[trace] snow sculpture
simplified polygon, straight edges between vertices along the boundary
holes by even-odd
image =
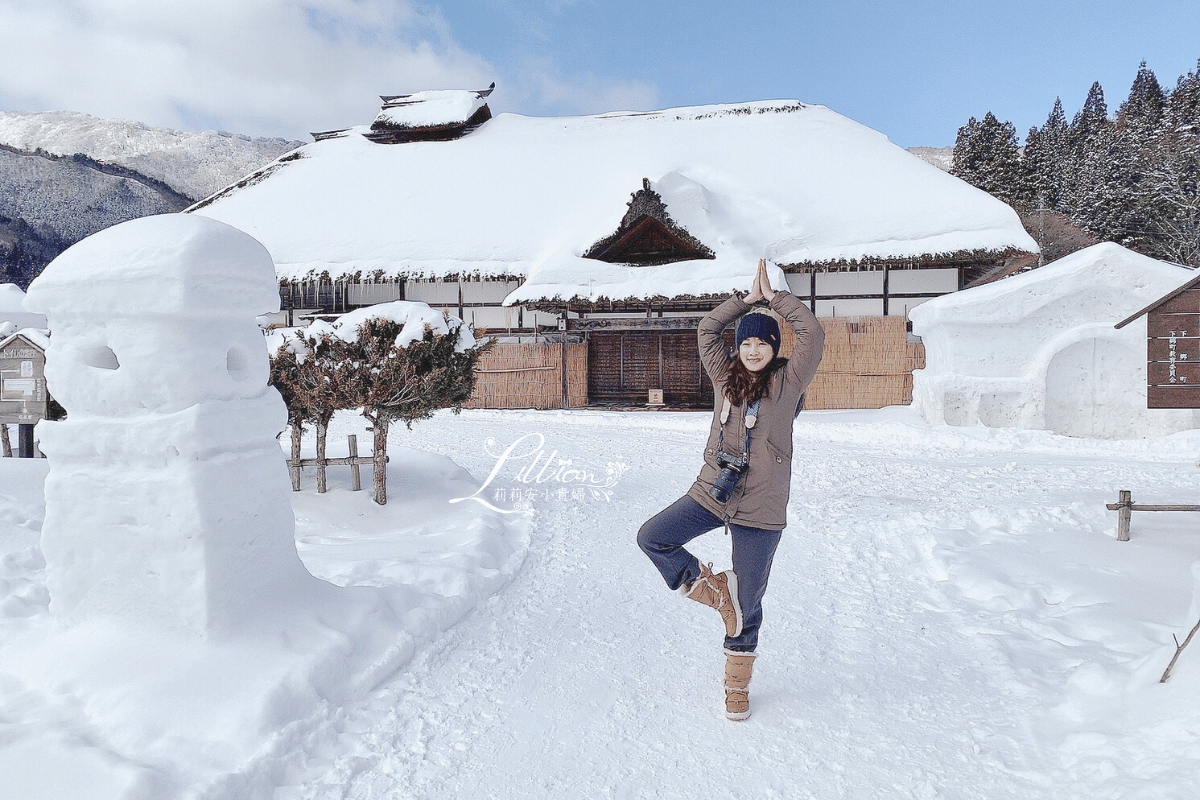
[[[1196,413],[1190,410],[1147,409],[1145,317],[1117,331],[1113,325],[1192,278],[1188,270],[1138,254],[1116,244],[1106,243],[1087,248],[1034,271],[928,301],[909,312],[914,332],[922,337],[926,352],[926,369],[914,371],[913,406],[932,424],[1042,429],[1073,436],[1116,439],[1163,435],[1200,426]]]
[[[279,307],[272,257],[255,239],[227,225],[199,216],[176,214],[134,220],[97,233],[61,254],[30,287],[26,306],[47,315],[52,334],[45,367],[50,392],[69,411],[67,420],[43,425],[40,442],[50,461],[42,542],[53,614],[67,622],[108,615],[203,636],[224,635],[256,625],[311,579],[296,555],[288,473],[275,435],[286,426],[286,410],[278,393],[268,386],[268,356],[255,316]]]

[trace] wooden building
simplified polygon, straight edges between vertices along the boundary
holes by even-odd
[[[527,306],[564,319],[564,331],[578,333],[588,345],[588,398],[594,402],[643,403],[651,390],[662,390],[665,403],[673,406],[711,405],[713,390],[700,365],[696,333],[701,317],[725,299],[726,295],[676,295],[622,300],[540,299],[529,301]],[[783,264],[788,290],[805,301],[818,318],[907,316],[909,309],[935,297],[994,280],[1032,262],[1037,255],[1015,249],[997,253],[969,253],[831,264]],[[583,257],[611,263],[650,266],[715,258],[714,252],[674,221],[648,179],[644,179],[616,230],[589,248]],[[880,378],[884,353],[898,354],[899,362],[923,365],[923,354],[912,354],[905,327],[874,326],[889,333],[827,354],[823,368],[826,374],[849,374],[853,370]],[[851,390],[836,391],[817,380],[816,404],[822,403],[822,388],[833,408],[852,403],[868,406],[907,401],[911,396],[911,367],[902,375],[893,368],[889,375],[908,388],[908,394],[880,391],[871,398],[853,399]],[[877,363],[862,370],[862,361]],[[725,337],[733,345],[732,330]]]
[[[492,115],[484,100],[491,92],[430,92],[386,98],[374,123],[320,134],[308,145],[190,209],[247,230],[263,242],[275,259],[284,307],[292,320],[398,299],[421,301],[458,315],[484,334],[534,334],[587,342],[589,400],[645,403],[648,389],[662,388],[668,405],[708,402],[694,342],[697,320],[735,289],[747,289],[760,256],[783,271],[777,275],[821,317],[900,317],[927,299],[994,279],[1034,260],[1037,248],[1010,207],[889,143],[884,136],[827,109],[790,100],[555,118]]]

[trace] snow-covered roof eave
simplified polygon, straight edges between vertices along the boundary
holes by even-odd
[[[281,281],[302,283],[320,280],[368,282],[465,278],[486,279],[523,279],[531,264],[524,262],[502,261],[433,260],[427,261],[412,260],[398,261],[387,259],[364,259],[339,262],[314,261],[294,263],[275,263],[276,273]]]
[[[512,292],[503,303],[507,306],[551,302],[637,302],[651,300],[701,300],[724,296],[735,290],[748,290],[756,262],[752,257],[727,256],[712,260],[692,260],[657,266],[616,265],[580,258],[553,270],[552,274],[571,273],[572,280],[527,282]],[[915,247],[898,247],[893,243],[880,243],[879,247],[829,250],[821,255],[810,251],[795,261],[772,260],[772,264],[794,272],[797,268],[819,269],[907,260],[948,263],[992,259],[1007,259],[1037,255],[1037,244],[1030,239],[1026,242],[986,249],[940,251]],[[539,274],[545,275],[549,272],[544,265],[538,265]],[[785,285],[779,277],[772,279],[777,287]]]
[[[866,265],[908,261],[923,264],[937,262],[949,263],[982,260],[1004,259],[1038,255],[1040,249],[1032,239],[1027,242],[1021,242],[1010,235],[1001,235],[994,246],[965,249],[939,249],[935,243],[929,243],[925,246],[895,247],[890,243],[859,249],[855,254],[844,249],[828,250],[824,253],[811,251],[773,259],[787,269],[806,268],[810,270],[848,265]]]
[[[612,264],[578,256],[536,265],[537,271],[544,278],[535,284],[526,282],[509,294],[504,301],[505,306],[551,302],[641,302],[653,300],[692,300],[722,297],[733,291],[745,291],[750,287],[757,264],[755,259],[719,255],[714,259],[688,260],[653,266]],[[783,271],[771,264],[771,282],[778,288],[787,286]]]
[[[22,328],[0,339],[0,348],[6,347],[18,337],[23,337],[32,343],[44,352],[49,346],[49,331],[45,329],[27,328]]]

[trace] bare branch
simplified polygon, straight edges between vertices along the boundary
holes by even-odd
[[[1173,634],[1176,644],[1176,651],[1165,671],[1160,679],[1160,683],[1166,682],[1179,656],[1183,650],[1190,642],[1200,628],[1200,621],[1198,621],[1181,645],[1178,641],[1177,637]]]

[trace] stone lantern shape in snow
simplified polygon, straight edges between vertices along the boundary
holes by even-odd
[[[233,227],[203,217],[175,214],[136,219],[87,237],[54,260],[28,290],[27,306],[47,316],[51,334],[45,369],[50,392],[68,410],[67,419],[41,426],[41,447],[49,459],[42,543],[53,615],[68,623],[95,617],[115,617],[201,636],[224,635],[259,626],[311,579],[296,554],[288,472],[275,436],[286,426],[286,409],[277,391],[268,386],[269,358],[255,316],[279,308],[273,260],[259,242]]]

